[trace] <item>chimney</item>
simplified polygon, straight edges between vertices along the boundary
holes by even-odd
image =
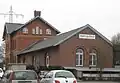
[[[36,11],[35,9],[34,13],[34,17],[35,17],[39,16],[40,18],[41,14],[41,11]]]

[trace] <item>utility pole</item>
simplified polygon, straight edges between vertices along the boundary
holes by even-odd
[[[10,6],[10,11],[7,13],[0,13],[0,15],[4,15],[4,16],[8,15],[9,17],[9,22],[12,23],[13,23],[13,18],[14,14],[16,17],[21,16],[23,19],[24,15],[22,14],[17,14],[14,12],[13,11],[12,6]]]

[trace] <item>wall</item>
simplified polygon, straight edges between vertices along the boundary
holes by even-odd
[[[26,27],[28,28],[28,34],[24,34],[22,31],[22,29],[18,30],[17,32],[12,34],[12,38],[11,39],[13,40],[10,40],[15,42],[13,43],[12,41],[11,46],[15,45],[14,46],[14,48],[12,48],[11,55],[13,57],[10,57],[14,59],[11,61],[16,62],[17,62],[16,59],[18,57],[15,56],[18,52],[22,50],[28,46],[36,42],[37,41],[43,41],[45,37],[46,38],[49,38],[56,35],[57,34],[55,30],[54,30],[46,24],[41,21],[38,19],[36,19],[36,20],[32,22],[25,26]],[[42,29],[43,33],[41,34],[32,34],[32,30],[34,27],[35,29],[37,25],[38,26]],[[51,35],[46,35],[45,30],[47,29],[51,29]]]
[[[59,46],[55,47],[48,48],[40,51],[38,51],[33,52],[26,54],[22,55],[19,57],[21,62],[23,62],[24,55],[26,59],[25,62],[25,63],[30,64],[32,64],[32,56],[34,56],[35,60],[34,65],[39,66],[39,65],[42,66],[46,66],[45,61],[45,55],[47,52],[50,57],[49,64],[50,65],[55,66],[59,65],[59,61],[61,60],[59,56],[59,48],[58,50]]]
[[[98,53],[98,56],[101,57],[97,60],[100,60],[98,65],[100,65],[98,66],[102,65],[102,67],[108,67],[108,68],[113,66],[113,49],[111,45],[104,40],[94,32],[91,30],[87,28],[86,29],[73,36],[73,37],[69,39],[60,45],[60,54],[62,62],[61,63],[60,61],[61,65],[67,66],[70,67],[68,66],[73,66],[73,67],[77,65],[75,65],[76,55],[75,57],[76,53],[76,49],[79,47],[82,47],[84,50],[84,63],[83,67],[89,67],[89,51],[92,47],[93,48],[97,49]],[[78,36],[79,33],[91,34],[95,34],[96,35],[96,39],[95,40],[93,39],[89,40],[91,39],[79,39]]]

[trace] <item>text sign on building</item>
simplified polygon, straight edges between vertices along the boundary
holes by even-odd
[[[87,34],[79,34],[79,38],[84,39],[95,39],[95,35]]]

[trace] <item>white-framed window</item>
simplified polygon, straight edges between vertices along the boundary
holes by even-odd
[[[40,34],[42,34],[42,29],[40,29]]]
[[[23,33],[28,33],[28,29],[25,27],[24,29],[23,27],[23,31],[22,29]]]
[[[46,65],[48,68],[49,64],[49,56],[47,54],[46,59]]]
[[[83,66],[83,56],[84,52],[83,54],[83,49],[80,48],[76,50],[76,66]]]
[[[52,35],[51,34],[51,30],[50,29],[46,29],[46,34]]]
[[[36,34],[39,34],[39,28],[40,27],[36,26]]]
[[[96,52],[92,51],[93,52],[89,53],[89,66],[96,66],[97,64],[97,57]]]
[[[32,31],[32,34],[35,34],[35,29],[33,27]]]

